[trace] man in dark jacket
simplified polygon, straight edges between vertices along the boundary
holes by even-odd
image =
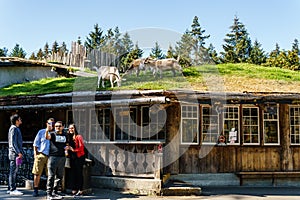
[[[47,190],[47,200],[62,199],[62,196],[58,195],[57,190],[58,192],[58,187],[61,183],[64,175],[65,157],[65,148],[67,144],[67,138],[66,133],[63,132],[64,127],[61,121],[57,121],[55,124],[55,132],[49,133],[46,129],[45,135],[46,139],[50,140],[50,148],[47,168],[48,168]]]
[[[16,180],[17,174],[19,167],[16,162],[16,159],[22,159],[23,155],[22,154],[22,145],[23,141],[21,132],[19,128],[19,127],[22,123],[22,121],[19,115],[15,114],[10,117],[11,125],[9,129],[8,136],[8,143],[9,147],[8,154],[10,164],[9,179],[8,192],[6,192],[11,194],[9,195],[23,195],[23,193],[17,190],[16,187]]]

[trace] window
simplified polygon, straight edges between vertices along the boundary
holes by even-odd
[[[119,108],[115,108],[114,112],[115,126],[115,140],[120,140],[137,141],[138,137],[138,127],[137,122],[138,124],[137,117],[137,107],[121,107]]]
[[[259,108],[257,107],[252,107],[248,106],[242,108],[242,130],[243,140],[243,144],[259,144],[260,139],[259,136],[260,136],[259,131]]]
[[[142,120],[141,133],[140,140],[165,140],[165,134],[166,130],[165,126],[166,120],[166,112],[163,108],[163,110],[157,109],[151,109],[147,106],[143,106],[141,115]]]
[[[184,144],[197,144],[199,143],[198,132],[198,114],[199,112],[198,105],[181,105],[181,143]]]
[[[290,122],[290,140],[292,145],[295,144],[300,144],[300,107],[292,106],[291,106],[289,110]]]
[[[202,143],[205,144],[216,144],[218,140],[219,132],[219,119],[217,111],[212,107],[208,105],[204,105],[203,107],[202,105]]]
[[[263,113],[263,121],[264,139],[264,144],[267,145],[271,145],[278,144],[280,143],[279,138],[279,120],[278,105],[274,105],[276,104],[272,105],[266,105],[266,106]]]
[[[227,145],[228,144],[239,144],[239,107],[237,106],[224,106],[223,113],[223,123],[224,121],[223,133],[225,137]]]
[[[79,133],[82,134],[86,133],[87,134],[88,132],[86,124],[86,109],[75,109],[71,110],[68,110],[67,113],[67,124],[65,125],[67,126],[72,123],[76,123],[75,124]]]
[[[90,132],[89,137],[90,141],[109,140],[110,140],[110,109],[106,108],[104,109],[96,109],[98,110],[92,109],[90,111]]]

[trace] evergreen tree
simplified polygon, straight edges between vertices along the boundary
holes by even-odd
[[[193,39],[191,35],[187,29],[184,34],[181,36],[181,40],[180,41],[176,43],[175,50],[176,54],[180,56],[180,61],[179,61],[182,66],[186,67],[191,65],[192,64],[191,55],[192,49]]]
[[[277,60],[279,56],[280,52],[280,48],[278,44],[279,43],[276,43],[275,48],[272,52],[271,50],[269,57],[266,59],[266,63],[262,65],[265,65],[263,66],[274,67],[280,67],[276,65],[278,64]]]
[[[295,39],[293,44],[292,47],[292,51],[293,51],[298,55],[300,55],[299,47],[299,43],[297,39]]]
[[[79,37],[78,35],[77,42],[80,46],[82,43],[80,35]]]
[[[52,53],[57,53],[59,49],[59,46],[57,41],[53,41],[55,42],[52,44],[52,50],[51,48]]]
[[[213,62],[215,64],[219,64],[220,62],[220,60],[214,46],[211,44],[210,44],[208,48],[208,52],[209,56]]]
[[[58,48],[58,52],[62,55],[66,53],[68,53],[68,51],[67,46],[65,42],[62,42],[61,46],[59,47]]]
[[[250,54],[248,60],[248,62],[254,64],[261,65],[261,64],[266,62],[266,57],[265,53],[262,48],[260,43],[259,43],[256,39],[251,49]]]
[[[31,60],[37,60],[37,58],[34,52],[33,52],[29,58]]]
[[[249,56],[251,49],[251,41],[248,33],[244,25],[244,24],[241,23],[237,17],[238,16],[235,16],[233,25],[229,27],[231,29],[230,33],[226,34],[227,39],[226,37],[224,40],[226,44],[223,45],[224,52],[221,52],[222,58],[222,62],[228,63],[235,63],[246,62],[249,57]]]
[[[44,52],[42,57],[41,58],[43,58],[43,57],[46,58],[50,55],[49,46],[47,42],[46,43],[44,46]]]
[[[108,29],[107,33],[104,37],[104,41],[102,46],[101,49],[103,51],[108,53],[115,54],[116,52],[114,48],[114,33],[111,27],[110,29]]]
[[[95,23],[94,27],[94,31],[93,31],[88,34],[90,35],[86,37],[85,46],[88,50],[97,49],[101,49],[102,46],[105,40],[105,35],[104,37],[103,32],[102,30],[97,23],[96,25]]]
[[[8,51],[5,47],[1,49],[0,50],[0,57],[6,57],[7,55],[7,51]]]
[[[158,42],[155,42],[155,46],[151,49],[150,56],[150,57],[154,58],[161,59],[165,58],[165,56],[162,51],[162,50],[159,45]]]
[[[10,56],[13,57],[25,58],[26,54],[26,53],[23,49],[19,44],[16,44],[14,48],[13,48],[11,53]]]
[[[166,58],[175,58],[175,52],[172,46],[170,45],[169,45],[166,56]]]
[[[204,46],[205,44],[205,40],[209,38],[211,36],[209,35],[204,35],[205,32],[200,25],[199,21],[197,16],[195,16],[193,20],[193,22],[191,26],[192,29],[191,29],[190,33],[193,39],[192,50],[193,50],[194,58],[193,63],[196,65],[201,64],[205,62],[206,58],[205,58],[207,54],[207,50]]]
[[[136,44],[134,49],[130,52],[128,53],[126,57],[123,57],[122,64],[123,68],[123,72],[125,72],[129,67],[132,61],[141,57],[142,57],[143,53],[143,49],[142,51],[138,46],[138,44]]]
[[[134,46],[134,45],[131,39],[129,34],[128,33],[127,31],[122,38],[121,40],[122,46],[122,48],[120,52],[121,55],[127,53],[131,52],[133,50]]]
[[[37,56],[36,56],[38,60],[42,60],[44,58],[44,54],[41,48],[38,50]]]
[[[288,50],[287,57],[287,68],[291,69],[292,70],[299,70],[300,68],[300,64],[299,57],[297,51],[293,50],[289,51]]]

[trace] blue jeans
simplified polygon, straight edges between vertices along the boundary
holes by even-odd
[[[51,195],[53,191],[56,192],[57,192],[58,188],[62,181],[64,175],[65,167],[65,162],[66,158],[64,157],[50,156],[48,159],[47,167],[48,169],[47,189],[47,195]]]
[[[11,190],[12,191],[16,189],[16,181],[17,173],[19,168],[20,167],[16,165],[16,161],[14,160],[10,160],[10,166],[9,179],[8,190]]]

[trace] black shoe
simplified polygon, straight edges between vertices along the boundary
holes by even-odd
[[[31,195],[34,197],[38,197],[39,195],[37,190],[34,190],[33,194]]]

